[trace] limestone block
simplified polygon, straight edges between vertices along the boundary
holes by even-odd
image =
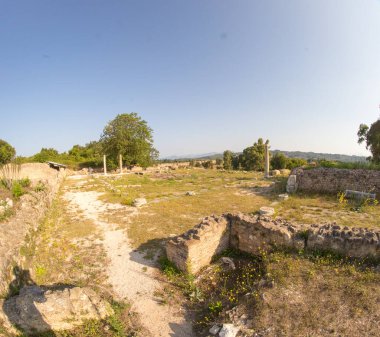
[[[48,290],[34,285],[22,288],[19,295],[12,297],[4,302],[3,309],[3,316],[6,316],[8,321],[14,325],[20,327],[27,333],[37,332],[40,333],[52,330],[69,330],[81,324],[86,320],[91,319],[102,319],[113,313],[111,306],[100,298],[95,292],[88,288],[71,287],[64,287]]]
[[[147,200],[144,198],[138,198],[134,200],[133,205],[136,207],[140,207],[146,204],[147,204]]]
[[[262,206],[264,207],[261,207],[259,211],[261,215],[265,215],[269,216],[273,215],[275,211],[274,212],[274,208],[270,207]]]
[[[297,176],[293,174],[289,176],[287,183],[286,189],[287,193],[295,193],[297,190]]]
[[[223,324],[223,326],[219,333],[219,337],[236,337],[240,329],[232,324]]]

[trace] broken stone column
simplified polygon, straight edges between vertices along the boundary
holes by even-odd
[[[122,157],[121,153],[120,155],[119,153],[119,161],[120,175],[123,171],[122,158]]]
[[[106,160],[106,155],[104,155],[103,158],[104,171],[104,175],[107,175],[107,171]]]
[[[269,171],[270,164],[269,161],[269,147],[268,140],[265,144],[265,166],[264,177],[267,178],[270,176]]]

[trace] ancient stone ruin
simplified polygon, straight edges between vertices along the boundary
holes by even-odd
[[[339,226],[334,223],[322,225],[315,224],[311,225],[293,224],[278,218],[274,219],[264,216],[250,216],[239,213],[237,214],[226,214],[219,217],[215,216],[207,217],[199,224],[187,232],[168,241],[166,248],[167,256],[180,270],[195,273],[205,266],[209,264],[214,256],[221,253],[228,248],[232,248],[251,254],[259,254],[265,251],[270,251],[276,248],[290,248],[310,250],[323,250],[336,252],[343,255],[359,258],[369,257],[376,259],[380,259],[380,230],[371,230],[364,228],[352,228]]]
[[[338,192],[344,192],[347,190],[352,190],[376,194],[378,198],[380,195],[380,171],[376,170],[352,169],[322,168],[311,168],[313,169],[296,168],[291,173],[288,180],[287,189],[287,193],[293,193],[297,191],[312,193],[326,193],[335,194]]]

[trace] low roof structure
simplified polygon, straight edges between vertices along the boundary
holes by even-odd
[[[67,167],[66,165],[54,162],[48,161],[47,164],[52,168],[59,170],[61,168],[66,169]]]

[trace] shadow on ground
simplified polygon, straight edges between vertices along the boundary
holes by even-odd
[[[14,280],[9,285],[7,301],[4,301],[2,309],[4,314],[12,325],[27,336],[41,336],[41,332],[44,331],[43,336],[46,337],[53,337],[57,335],[51,330],[51,326],[47,323],[36,306],[36,303],[46,303],[45,290],[59,290],[70,289],[74,287],[73,285],[63,284],[57,284],[50,286],[43,286],[39,287],[34,281],[31,276],[29,270],[24,270],[18,266],[13,267]],[[32,327],[38,327],[38,331],[35,329]],[[20,294],[23,295],[21,300]]]
[[[145,266],[153,267],[158,268],[159,266],[157,262],[158,258],[164,254],[164,250],[165,244],[168,238],[162,239],[152,239],[142,244],[131,252],[130,255],[131,260]]]

